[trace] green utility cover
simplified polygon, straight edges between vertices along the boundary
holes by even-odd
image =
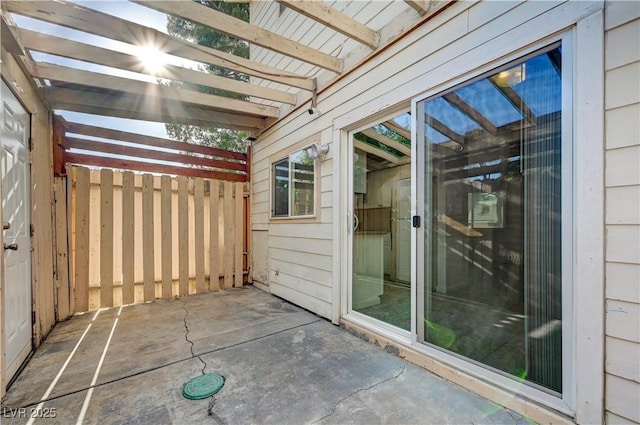
[[[206,374],[197,377],[187,382],[183,388],[183,395],[186,399],[195,400],[207,398],[215,394],[224,386],[225,380],[223,376],[216,374]]]

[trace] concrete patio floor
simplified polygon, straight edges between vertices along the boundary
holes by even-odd
[[[33,424],[91,424],[391,424],[523,424],[529,422],[521,416],[473,394],[373,345],[306,311],[248,285],[244,288],[105,310],[77,316],[57,325],[10,389],[2,405],[2,424],[25,424],[30,420],[25,417],[45,399],[41,412],[56,418],[37,418]],[[225,375],[226,383],[219,393],[208,399],[193,401],[182,397],[182,387],[189,380],[200,375],[203,371]]]

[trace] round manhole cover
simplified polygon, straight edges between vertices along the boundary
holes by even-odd
[[[216,374],[206,374],[197,377],[187,382],[183,388],[183,396],[188,399],[195,400],[207,398],[215,394],[224,386],[225,380],[223,376]]]

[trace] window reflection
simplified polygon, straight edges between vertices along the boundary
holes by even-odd
[[[466,358],[557,392],[562,389],[561,370],[561,175],[560,160],[562,87],[559,64],[561,51],[558,47],[516,65],[424,102],[424,119],[427,156],[425,183],[425,215],[430,218],[430,225],[425,227],[425,314],[424,333],[426,342]]]

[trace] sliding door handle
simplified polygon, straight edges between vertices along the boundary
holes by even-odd
[[[18,244],[16,243],[10,244],[6,244],[5,242],[4,246],[4,250],[12,250],[17,251],[18,249]]]
[[[11,225],[11,223],[9,222],[3,222],[3,230],[7,230],[10,229]]]

